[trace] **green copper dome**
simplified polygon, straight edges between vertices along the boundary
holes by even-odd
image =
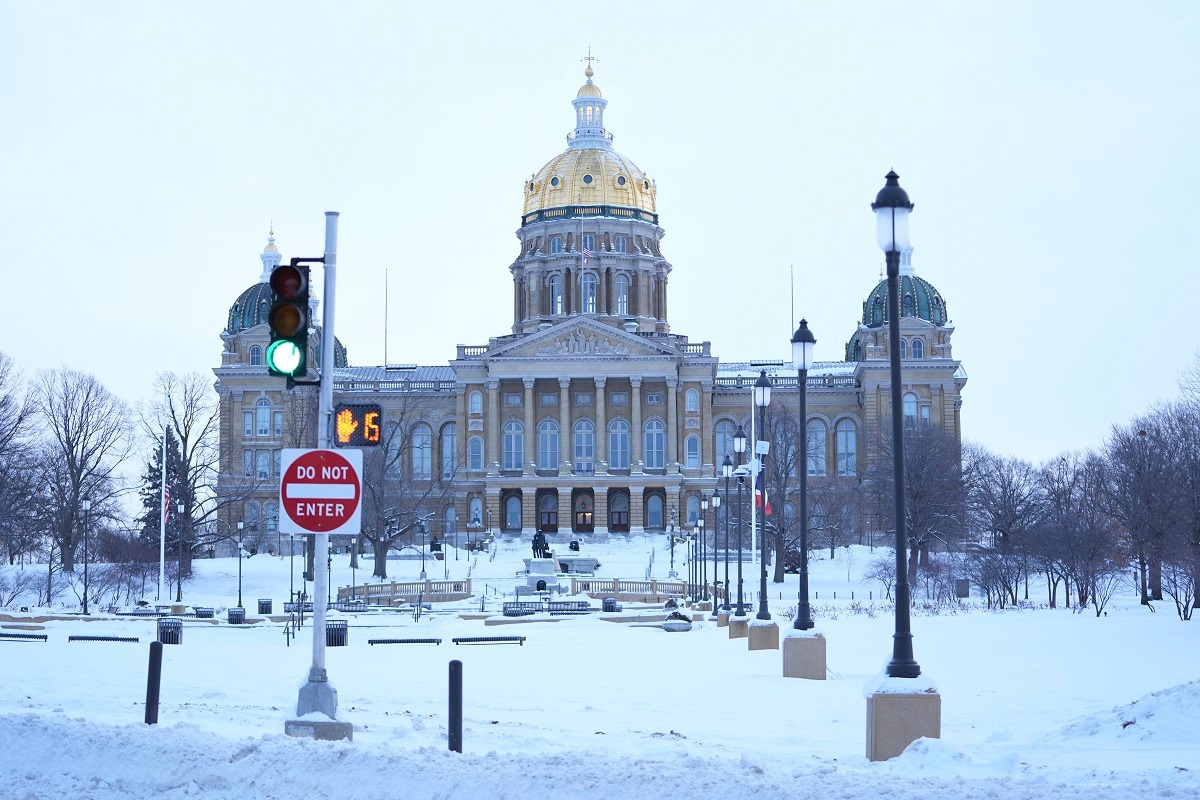
[[[259,282],[254,284],[239,295],[230,308],[226,330],[227,334],[235,334],[256,326],[266,323],[272,295],[272,290],[268,283]]]
[[[945,301],[933,285],[924,279],[912,274],[901,274],[899,278],[900,317],[916,317],[940,326],[946,324],[948,317]],[[863,305],[862,324],[872,328],[882,326],[888,322],[887,305],[887,281],[882,279],[869,295]]]

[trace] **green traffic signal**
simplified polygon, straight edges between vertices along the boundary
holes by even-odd
[[[293,376],[305,373],[303,351],[292,342],[287,340],[280,340],[271,344],[266,351],[266,362],[270,371],[287,376]]]
[[[306,375],[307,371],[306,355],[307,351],[308,325],[309,267],[292,263],[278,266],[271,272],[270,283],[273,291],[271,307],[268,314],[271,342],[266,352],[266,363],[270,374],[290,378]]]

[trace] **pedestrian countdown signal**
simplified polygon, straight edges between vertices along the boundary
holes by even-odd
[[[334,438],[335,446],[342,447],[354,447],[377,446],[381,443],[381,432],[382,410],[380,404],[338,404],[335,409],[334,420],[335,434]]]

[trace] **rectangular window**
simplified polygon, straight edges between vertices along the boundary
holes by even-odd
[[[931,407],[928,405],[921,405],[919,408],[920,420],[923,425],[928,425],[931,420]]]
[[[282,473],[282,452],[279,448],[272,451],[274,464],[273,465],[274,472],[273,473],[275,477],[281,477]]]
[[[593,395],[590,393],[576,393],[574,398],[575,406],[592,406]]]
[[[262,480],[269,479],[270,475],[270,461],[271,451],[267,450],[260,450],[256,452],[256,478]]]
[[[645,403],[648,405],[663,405],[663,392],[647,392],[645,395]]]
[[[253,451],[248,449],[244,451],[244,476],[249,477],[253,474]]]
[[[251,437],[254,435],[253,420],[253,412],[244,412],[243,416],[244,420],[244,437]]]
[[[275,411],[273,414],[273,428],[275,437],[282,437],[283,433],[283,411]]]
[[[539,402],[541,406],[558,406],[558,397],[557,393],[549,392],[544,392],[539,394]]]
[[[613,392],[610,396],[611,404],[615,406],[628,406],[628,394],[622,391],[620,392]]]
[[[505,393],[505,406],[510,407],[518,407],[522,405],[522,393],[511,392],[513,393]]]

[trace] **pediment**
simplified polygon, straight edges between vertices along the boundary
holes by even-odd
[[[593,320],[578,319],[566,321],[511,342],[507,342],[487,353],[485,358],[511,358],[528,359],[547,358],[560,359],[569,358],[610,358],[619,357],[676,356],[676,351],[667,344],[657,342]]]

